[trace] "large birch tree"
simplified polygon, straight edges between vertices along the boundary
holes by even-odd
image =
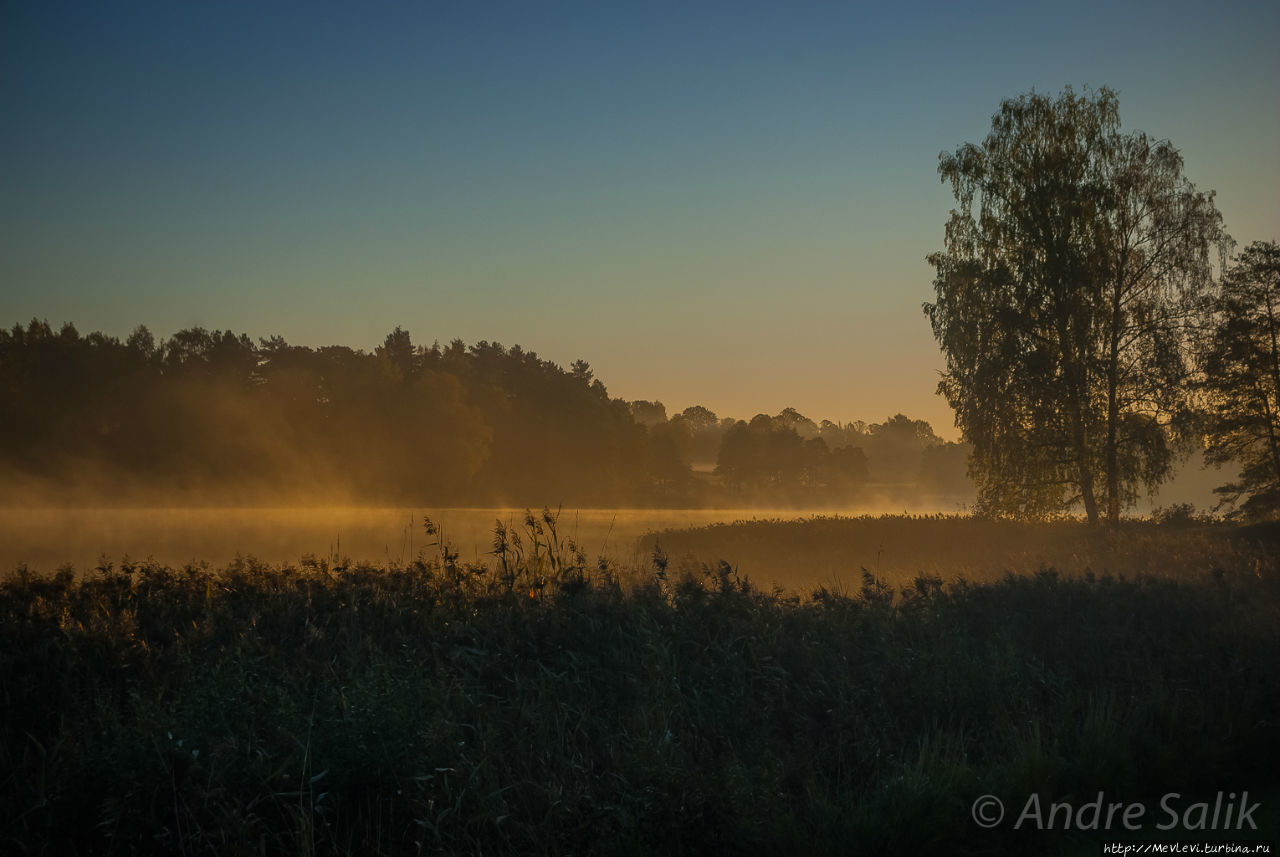
[[[970,466],[984,511],[1033,517],[1082,506],[1089,521],[1116,520],[1144,489],[1152,490],[1171,473],[1174,428],[1186,408],[1191,374],[1190,333],[1213,286],[1212,253],[1227,241],[1212,193],[1201,193],[1182,175],[1183,159],[1168,141],[1155,140],[1141,132],[1121,132],[1117,95],[1107,88],[1078,95],[1068,87],[1056,98],[1034,93],[1004,101],[986,140],[940,155],[939,174],[952,187],[957,203],[946,226],[944,251],[930,255],[937,299],[924,307],[947,361],[939,389],[956,411],[956,424],[973,447]]]

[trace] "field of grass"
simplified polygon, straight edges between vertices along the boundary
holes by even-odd
[[[224,568],[106,565],[85,575],[12,573],[0,587],[0,852],[19,854],[1098,854],[1100,833],[978,828],[969,812],[975,797],[993,793],[1015,808],[1034,792],[1046,801],[1157,801],[1168,792],[1210,797],[1219,790],[1265,796],[1258,830],[1231,834],[1275,841],[1280,786],[1280,585],[1274,545],[1264,533],[1159,527],[1124,538],[1134,563],[1161,546],[1168,557],[1201,543],[1216,551],[1167,576],[1014,564],[972,583],[944,583],[929,573],[891,585],[861,571],[846,590],[760,591],[711,551],[705,565],[675,554],[675,532],[662,533],[650,568],[627,572],[591,562],[554,532],[554,516],[531,517],[520,535],[503,529],[485,563],[463,561],[445,545],[412,562],[369,565],[311,558],[291,567],[240,560]],[[960,548],[1012,535],[949,519],[917,521],[914,544],[955,542],[959,563],[977,562]],[[815,541],[803,524],[774,526],[782,549]],[[1017,540],[1000,548],[1020,557]]]
[[[863,569],[895,585],[907,585],[918,576],[936,576],[949,583],[962,578],[971,582],[998,581],[1007,574],[1025,574],[1047,567],[1072,578],[1088,574],[1196,581],[1213,574],[1257,574],[1280,563],[1280,525],[1237,526],[1175,515],[1169,521],[1133,520],[1098,530],[1076,520],[1035,523],[945,515],[834,516],[784,519],[755,519],[652,531],[641,540],[640,551],[646,554],[659,546],[675,563],[723,560],[767,589],[773,585],[808,590],[820,584],[832,589],[859,587]]]

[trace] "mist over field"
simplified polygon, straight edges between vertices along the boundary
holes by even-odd
[[[141,326],[125,340],[34,321],[0,332],[0,380],[16,395],[0,430],[0,466],[7,489],[0,501],[0,565],[47,574],[68,565],[82,575],[105,563],[154,561],[173,566],[205,562],[217,567],[243,556],[281,565],[313,556],[404,565],[431,551],[423,520],[434,520],[465,559],[481,561],[491,552],[494,523],[518,524],[528,510],[553,509],[564,532],[587,554],[637,568],[647,565],[654,533],[746,521],[786,521],[838,516],[960,514],[973,508],[976,491],[966,472],[969,446],[940,439],[929,424],[899,414],[880,423],[815,421],[793,409],[740,421],[695,405],[671,414],[660,401],[615,399],[583,360],[566,370],[520,348],[487,343],[418,346],[398,327],[373,354],[338,346],[314,349],[195,327],[158,340]],[[707,561],[729,560],[761,585],[804,590],[871,565],[869,547],[826,535],[814,556],[782,537],[786,550],[707,544],[692,552]],[[1139,511],[1188,504],[1206,510],[1223,475],[1188,456],[1180,473]],[[894,565],[896,578],[929,568],[951,578],[974,568],[929,560],[917,568]]]
[[[0,430],[0,463],[7,489],[0,505],[0,564],[48,573],[69,563],[82,574],[104,562],[153,560],[175,566],[196,561],[222,565],[239,556],[286,564],[310,555],[404,564],[418,557],[430,540],[422,531],[424,516],[435,520],[467,559],[482,559],[491,548],[495,521],[519,522],[527,510],[555,509],[563,529],[588,555],[644,565],[642,537],[657,531],[739,521],[889,514],[957,514],[973,506],[975,489],[966,474],[968,446],[941,440],[927,423],[898,415],[876,424],[816,421],[792,409],[739,421],[695,405],[669,415],[662,402],[613,399],[583,360],[567,370],[522,349],[486,343],[418,346],[399,328],[372,354],[342,347],[312,349],[195,328],[158,340],[142,327],[126,340],[36,321],[0,332],[0,377],[17,398]],[[735,555],[730,558],[762,584],[804,588],[823,582],[826,567],[804,557]],[[1206,475],[1188,460],[1185,475],[1146,506],[1212,502]]]

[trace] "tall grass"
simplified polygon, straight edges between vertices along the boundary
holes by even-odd
[[[1067,576],[1150,576],[1194,581],[1214,572],[1252,574],[1280,566],[1280,532],[1274,524],[1244,527],[1185,516],[1164,521],[1130,520],[1105,528],[1090,527],[1082,521],[1024,522],[953,515],[815,516],[805,518],[746,520],[688,528],[672,528],[649,534],[642,543],[649,548],[658,543],[677,563],[690,556],[695,566],[703,557],[724,558],[757,580],[777,582],[786,587],[810,587],[817,582],[857,587],[861,568],[897,585],[906,585],[923,573],[947,580],[994,581],[1009,573],[1022,574],[1045,566]]]
[[[0,585],[0,852],[64,854],[355,854],[1052,853],[1075,842],[1032,832],[982,831],[970,821],[969,802],[986,792],[1014,801],[1034,790],[1056,800],[1107,792],[1122,800],[1152,800],[1169,791],[1276,790],[1280,749],[1280,584],[1272,568],[1178,580],[1087,575],[1068,579],[1048,569],[982,584],[946,583],[928,575],[894,588],[868,573],[850,591],[762,592],[728,563],[670,565],[659,549],[649,570],[625,576],[606,562],[590,564],[545,515],[529,515],[519,532],[499,527],[488,559],[464,562],[436,528],[430,555],[381,567],[313,557],[296,566],[269,566],[244,558],[223,569],[106,563],[81,579],[68,570],[44,579],[20,571]]]

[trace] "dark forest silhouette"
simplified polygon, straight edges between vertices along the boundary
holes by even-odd
[[[899,415],[880,424],[815,422],[792,409],[739,422],[695,405],[669,418],[662,403],[613,399],[584,360],[566,370],[530,351],[488,342],[415,346],[408,332],[397,327],[373,353],[337,346],[311,348],[224,331],[187,328],[160,342],[143,326],[125,340],[36,320],[0,333],[0,380],[5,414],[0,423],[0,463],[15,486],[38,486],[57,502],[130,502],[160,499],[216,504],[271,501],[486,504],[707,505],[719,504],[838,505],[865,501],[884,488],[963,496],[970,488],[965,475],[965,447],[940,440],[928,424]]]

